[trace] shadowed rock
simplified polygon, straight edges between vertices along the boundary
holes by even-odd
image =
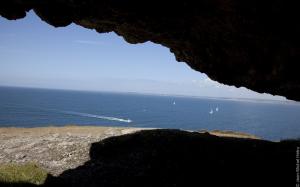
[[[207,133],[197,133],[175,130],[148,130],[131,134],[108,138],[97,143],[93,143],[90,152],[91,159],[83,165],[75,169],[68,170],[63,173],[57,178],[48,178],[47,185],[90,186],[100,186],[104,187],[117,186],[225,186],[294,186],[296,178],[295,171],[295,163],[296,147],[300,143],[295,141],[275,143],[267,141],[250,139],[218,137]]]
[[[42,20],[56,27],[65,26],[74,23],[89,29],[94,29],[100,33],[113,31],[124,38],[128,43],[139,43],[150,41],[164,45],[175,55],[177,60],[185,62],[195,70],[205,73],[212,79],[225,84],[246,87],[256,91],[286,96],[286,98],[300,101],[300,83],[299,72],[300,50],[299,46],[300,42],[300,24],[299,20],[300,14],[298,10],[297,1],[275,0],[202,0],[196,1],[186,0],[176,1],[166,0],[162,1],[154,0],[139,1],[135,0],[71,0],[0,0],[0,15],[10,19],[17,19],[25,17],[27,11],[33,9]]]

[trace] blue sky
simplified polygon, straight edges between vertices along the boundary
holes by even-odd
[[[33,12],[29,12],[26,18],[15,21],[9,21],[4,18],[0,17],[0,85],[5,86],[14,86],[48,88],[84,90],[102,91],[131,92],[201,96],[243,98],[272,99],[281,100],[285,98],[266,94],[259,94],[244,88],[236,88],[232,86],[223,85],[209,79],[205,74],[194,71],[184,63],[176,61],[174,55],[166,48],[160,45],[149,42],[142,44],[128,44],[122,38],[113,33],[99,34],[93,30],[88,30],[74,24],[63,28],[55,28],[43,22]]]

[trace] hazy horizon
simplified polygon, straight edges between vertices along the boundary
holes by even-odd
[[[113,33],[103,34],[99,34],[92,30],[88,30],[73,24],[67,27],[61,28],[55,28],[43,22],[31,11],[26,18],[16,21],[8,21],[0,16],[0,56],[1,60],[0,65],[0,86],[26,87],[56,89],[71,90],[94,91],[125,92],[145,93],[149,94],[176,95],[203,97],[238,98],[281,100],[286,100],[284,97],[267,94],[260,94],[242,87],[238,88],[221,84],[210,79],[204,74],[193,70],[183,62],[177,62],[173,54],[166,48],[160,45],[149,42],[142,44],[128,44],[120,37]]]
[[[254,98],[248,97],[250,98],[244,97],[218,97],[208,96],[202,95],[204,96],[190,95],[182,95],[174,93],[168,94],[161,93],[143,92],[126,91],[122,91],[116,90],[118,91],[106,90],[87,90],[75,89],[55,88],[38,87],[24,86],[16,86],[4,85],[0,85],[0,90],[1,88],[8,89],[20,89],[39,90],[60,91],[72,92],[76,92],[97,93],[102,93],[123,94],[135,94],[139,95],[160,96],[180,97],[191,98],[201,98],[206,99],[227,100],[248,101],[254,101],[252,102],[259,101],[257,102],[264,101],[265,101],[269,103],[268,101],[273,102],[285,103],[290,104],[298,104],[298,102],[296,101],[284,99],[273,99],[268,97],[264,98]]]

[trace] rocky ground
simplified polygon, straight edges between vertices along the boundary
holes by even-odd
[[[14,163],[18,163],[33,162],[45,169],[51,174],[55,176],[68,169],[74,168],[89,160],[89,151],[91,143],[99,141],[108,137],[131,133],[141,129],[135,128],[122,128],[100,127],[87,127],[67,126],[65,127],[53,127],[31,128],[0,128],[0,164],[13,162]]]
[[[0,164],[9,163],[21,163],[32,162],[36,163],[51,174],[57,176],[67,169],[75,168],[83,164],[90,159],[89,155],[91,143],[99,141],[112,136],[116,136],[135,132],[141,130],[141,128],[102,127],[84,126],[66,126],[64,127],[51,127],[29,128],[0,128]],[[219,136],[227,136],[247,138],[256,138],[255,136],[239,133],[219,131],[212,131],[211,134]],[[205,131],[201,131],[203,134]]]
[[[245,186],[295,186],[295,160],[300,144],[299,140],[288,140],[277,142],[256,139],[256,137],[242,133],[226,131],[209,131],[192,132],[173,129],[163,129],[143,130],[134,128],[90,127],[66,126],[68,127],[22,128],[0,128],[0,164],[13,162],[18,164],[28,162],[35,162],[49,173],[42,186],[78,186],[82,187],[93,186],[111,187],[116,186],[142,186],[146,187],[161,186],[192,186],[197,183],[201,186],[241,186],[241,183]],[[11,183],[0,182],[0,186],[27,185],[26,182],[19,181]]]

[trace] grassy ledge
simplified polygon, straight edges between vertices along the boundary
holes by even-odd
[[[44,183],[47,177],[47,172],[39,167],[34,163],[30,163],[20,164],[11,163],[9,164],[1,164],[0,167],[0,183],[29,183],[39,185]]]

